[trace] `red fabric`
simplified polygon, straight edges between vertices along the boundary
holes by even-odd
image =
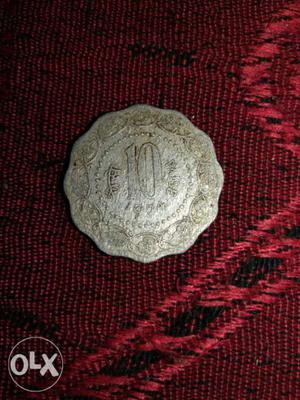
[[[199,399],[204,400],[255,399],[270,400],[300,398],[297,334],[297,291],[300,254],[300,205],[299,62],[300,1],[274,0],[168,1],[164,0],[66,1],[3,1],[1,5],[1,149],[2,171],[1,196],[1,239],[3,262],[0,270],[1,376],[2,399],[26,398],[27,394],[16,386],[8,376],[7,361],[10,350],[22,338],[37,335],[52,339],[64,355],[65,369],[60,381],[48,391],[30,398],[51,399]],[[212,138],[225,175],[218,218],[186,254],[167,257],[147,265],[103,254],[72,223],[62,184],[72,144],[100,114],[140,103],[179,110]]]

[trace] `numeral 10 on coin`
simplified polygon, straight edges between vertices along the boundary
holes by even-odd
[[[130,145],[125,151],[127,156],[128,188],[128,194],[129,198],[134,198],[139,190],[145,197],[150,199],[154,197],[157,186],[160,184],[162,177],[162,172],[160,152],[156,146],[150,142],[148,142],[141,145],[140,147],[134,144]]]

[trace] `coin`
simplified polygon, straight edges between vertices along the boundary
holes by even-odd
[[[106,114],[98,119],[87,132],[76,141],[71,152],[70,162],[64,181],[64,188],[70,204],[72,218],[76,226],[91,238],[102,251],[111,255],[128,257],[136,261],[145,263],[154,261],[166,255],[182,253],[192,246],[198,237],[216,218],[218,210],[218,200],[223,184],[223,172],[216,158],[214,147],[208,135],[196,127],[182,114],[173,110],[165,110],[146,105],[135,105],[126,109]]]

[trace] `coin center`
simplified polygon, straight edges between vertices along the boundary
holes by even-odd
[[[114,135],[114,139],[103,145],[90,174],[91,179],[95,180],[94,191],[91,197],[96,206],[102,210],[106,220],[103,222],[110,225],[114,224],[124,227],[128,230],[140,231],[161,229],[177,220],[188,211],[190,198],[193,194],[193,187],[192,183],[195,167],[192,160],[186,158],[186,152],[180,137],[158,130],[154,132],[150,130],[129,128],[126,132],[124,130]]]

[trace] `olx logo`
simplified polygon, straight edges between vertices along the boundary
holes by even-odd
[[[21,354],[17,354],[13,356],[10,362],[11,371],[17,376],[21,376],[27,373],[29,369],[35,369],[40,370],[40,375],[44,376],[48,370],[53,377],[60,375],[56,369],[53,365],[53,361],[54,361],[58,354],[56,353],[51,356],[50,360],[47,355],[43,353],[42,357],[44,361],[44,366],[36,363],[35,358],[35,352],[30,350],[29,355],[29,360],[25,355]],[[16,364],[18,360],[22,360],[23,366],[21,370],[17,370]]]
[[[35,392],[39,392],[47,390],[57,383],[62,373],[63,367],[63,361],[61,352],[53,342],[47,339],[40,337],[29,337],[17,343],[11,351],[8,362],[8,367],[10,375],[15,384],[26,391]]]

